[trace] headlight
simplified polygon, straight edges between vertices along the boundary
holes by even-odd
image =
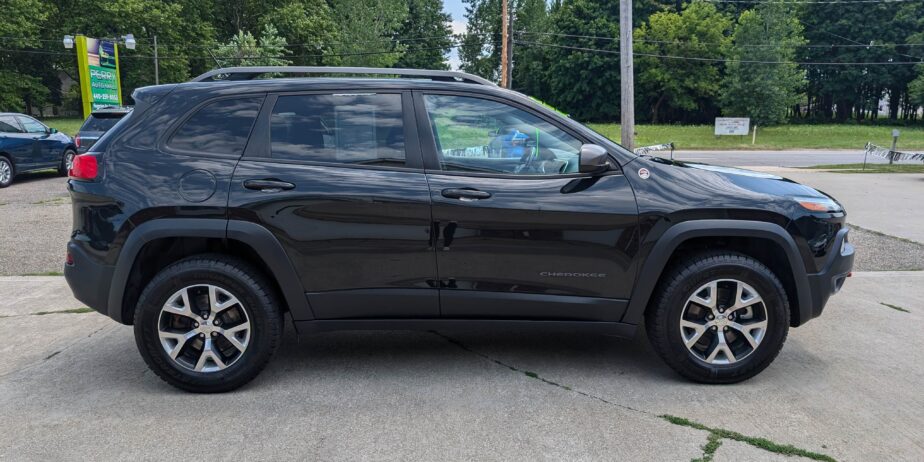
[[[798,196],[792,198],[806,210],[814,212],[843,212],[843,208],[835,201],[826,197],[812,197]]]

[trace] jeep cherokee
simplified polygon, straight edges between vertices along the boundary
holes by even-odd
[[[678,374],[703,383],[732,383],[752,377],[770,364],[782,347],[789,329],[815,318],[850,273],[854,254],[840,203],[815,189],[769,174],[636,155],[582,125],[522,95],[460,72],[359,68],[263,67],[217,69],[186,83],[139,88],[133,95],[137,107],[73,163],[68,184],[73,201],[73,233],[67,247],[65,276],[77,299],[120,323],[132,325],[143,360],[166,382],[190,392],[217,392],[235,389],[255,377],[277,349],[286,317],[302,336],[312,332],[353,329],[472,329],[541,327],[630,337],[643,324],[654,349]]]

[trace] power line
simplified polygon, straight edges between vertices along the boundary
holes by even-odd
[[[902,44],[892,43],[873,43],[865,44],[853,41],[856,43],[846,44],[810,44],[796,45],[796,47],[803,48],[853,48],[906,47],[919,47],[924,46],[924,43],[906,43]],[[545,32],[539,32],[517,31],[516,34],[531,35],[558,36],[565,37],[597,39],[616,42],[620,41],[615,37],[568,34]],[[661,44],[718,46],[724,44],[713,42],[692,42],[661,40],[633,39],[636,42]],[[781,44],[737,44],[736,47],[745,48],[776,48],[781,46]]]
[[[739,63],[746,64],[789,64],[810,66],[811,65],[853,65],[857,66],[870,65],[918,65],[923,63],[920,61],[897,61],[875,62],[813,62],[779,61],[743,60],[720,58],[694,57],[643,53],[635,52],[632,56],[651,57],[681,60],[701,61],[708,62]],[[530,42],[516,41],[515,43],[523,45],[530,45],[551,47],[581,51],[609,54],[619,54],[618,51],[559,45]]]

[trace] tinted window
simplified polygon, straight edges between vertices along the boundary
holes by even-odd
[[[405,166],[405,145],[400,94],[334,94],[330,95],[312,95],[280,96],[273,109],[271,121],[271,139],[272,157],[281,159],[392,166]]]
[[[260,108],[263,98],[227,99],[216,101],[203,107],[187,120],[183,124],[173,135],[168,144],[171,148],[179,150],[218,154],[241,155],[246,144],[249,134]]]
[[[81,131],[95,131],[104,132],[110,130],[125,114],[123,113],[106,113],[102,114],[92,114],[84,123],[80,130]]]
[[[19,121],[27,133],[46,133],[46,127],[34,119],[27,117],[18,117]]]
[[[19,126],[15,120],[13,116],[0,116],[0,132],[5,133],[23,133]]]
[[[443,170],[526,175],[541,175],[577,173],[579,169],[578,157],[582,142],[568,133],[530,113],[506,104],[490,100],[468,97],[441,95],[426,95],[425,100]]]

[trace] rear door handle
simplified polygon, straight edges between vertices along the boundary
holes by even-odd
[[[272,179],[250,179],[244,181],[243,184],[244,188],[254,190],[258,190],[264,192],[279,192],[285,190],[290,190],[295,188],[295,184],[288,182]]]
[[[460,188],[448,188],[441,191],[442,196],[447,198],[458,199],[464,201],[487,199],[493,196],[491,193],[474,189]]]

